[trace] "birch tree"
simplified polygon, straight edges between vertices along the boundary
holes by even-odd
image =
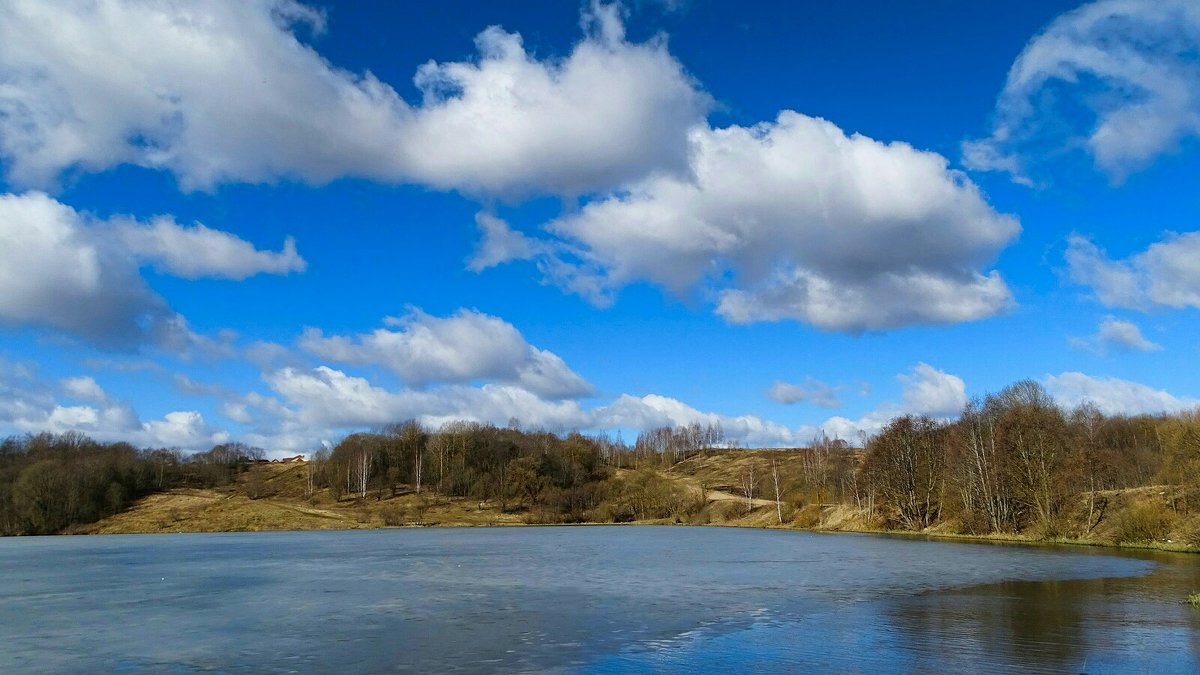
[[[781,494],[777,462],[773,456],[772,461],[772,473],[775,495],[775,499],[777,510],[777,515],[779,524],[783,524],[781,498]]]
[[[742,476],[742,485],[743,493],[746,498],[747,512],[753,511],[753,503],[754,493],[757,483],[757,481],[754,464],[750,464],[745,472]]]

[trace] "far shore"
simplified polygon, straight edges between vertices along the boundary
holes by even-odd
[[[410,503],[421,498],[413,494],[405,495],[414,518],[408,522],[386,522],[380,512],[396,500],[350,500],[321,508],[286,498],[249,499],[235,492],[222,493],[211,490],[174,490],[146,497],[129,510],[92,524],[73,528],[63,534],[144,534],[385,529],[507,527],[681,526],[720,527],[796,531],[823,534],[877,535],[965,543],[985,543],[1051,547],[1076,546],[1128,551],[1147,551],[1200,554],[1200,549],[1181,542],[1115,542],[1063,537],[1040,537],[1019,533],[966,534],[942,531],[913,531],[871,527],[845,517],[846,505],[826,505],[823,521],[807,527],[792,521],[779,524],[774,502],[756,499],[753,507],[740,517],[723,522],[686,522],[673,519],[649,519],[618,523],[594,521],[561,523],[528,521],[528,514],[506,513],[494,505],[469,504],[470,500],[430,498],[432,503],[419,510]],[[708,491],[708,506],[746,502],[733,494]]]

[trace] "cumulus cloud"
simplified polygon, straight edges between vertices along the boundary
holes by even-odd
[[[168,325],[172,314],[163,300],[148,288],[129,259],[97,238],[73,209],[38,193],[0,196],[0,323],[50,326],[106,344],[133,342],[156,327]]]
[[[461,419],[502,424],[512,417],[519,417],[525,424],[559,430],[585,427],[585,417],[576,401],[550,401],[522,388],[507,385],[487,384],[480,387],[453,385],[425,391],[407,389],[392,391],[374,385],[364,378],[353,376],[325,365],[308,371],[287,368],[268,374],[265,379],[272,390],[281,396],[286,403],[294,407],[296,417],[307,424],[340,428],[370,426],[411,418],[418,418],[432,423]]]
[[[421,386],[431,383],[459,383],[477,380],[488,380],[517,385],[540,396],[552,398],[574,398],[591,394],[592,387],[554,353],[531,346],[516,328],[502,319],[473,310],[461,309],[451,317],[439,318],[414,309],[406,317],[390,320],[391,328],[381,328],[369,333],[352,336],[326,336],[318,329],[308,328],[298,342],[300,348],[321,358],[345,364],[381,366],[390,369],[412,385]]]
[[[1150,245],[1147,249],[1124,260],[1114,260],[1088,239],[1078,235],[1069,237],[1066,258],[1070,278],[1075,283],[1090,287],[1098,300],[1106,306],[1146,311],[1158,307],[1182,308],[1187,307],[1200,308],[1200,232],[1167,233],[1163,240]]]
[[[143,0],[41,2],[21,0],[0,5],[0,148],[13,182],[32,187],[51,188],[64,171],[102,171],[124,163],[173,172],[184,189],[210,189],[224,182],[266,182],[293,178],[318,185],[343,176],[418,183],[475,194],[506,195],[530,192],[575,194],[620,183],[651,171],[686,169],[686,128],[705,114],[710,101],[670,55],[662,38],[638,45],[625,40],[619,6],[594,3],[584,14],[585,35],[564,58],[537,60],[524,49],[520,35],[492,26],[477,35],[475,61],[422,64],[413,78],[423,100],[412,105],[370,73],[356,74],[337,68],[297,37],[297,32],[321,33],[326,27],[322,13],[293,0],[151,2]]]
[[[893,417],[905,414],[924,414],[946,418],[957,414],[968,401],[962,379],[921,362],[909,372],[896,376],[902,387],[902,401],[887,402],[857,420],[833,416],[819,425],[787,426],[753,414],[733,415],[701,410],[670,396],[621,394],[608,403],[586,408],[574,400],[550,400],[516,385],[488,383],[481,386],[450,385],[420,390],[405,388],[390,390],[326,365],[308,369],[288,367],[263,374],[272,395],[251,394],[227,402],[225,413],[252,428],[245,440],[272,449],[301,451],[354,430],[412,418],[434,428],[446,422],[464,420],[503,425],[515,417],[527,428],[543,428],[555,432],[623,429],[646,430],[663,426],[720,425],[729,441],[752,447],[789,447],[805,445],[821,434],[854,441],[878,431]]]
[[[57,399],[53,388],[39,380],[31,368],[0,361],[0,429],[18,433],[62,433],[70,431],[82,432],[98,440],[110,442],[125,441],[140,447],[176,447],[188,450],[201,450],[230,439],[227,432],[209,425],[200,413],[195,411],[171,411],[161,418],[143,422],[127,402],[112,400],[94,379],[88,376],[68,378],[60,383],[62,391],[72,398],[88,401],[88,405],[65,405]]]
[[[917,364],[910,372],[897,375],[896,379],[902,386],[902,402],[887,401],[857,420],[836,416],[829,419],[822,426],[822,430],[830,436],[852,440],[864,435],[869,436],[878,432],[893,418],[904,415],[926,415],[936,418],[949,418],[959,413],[968,402],[964,380],[959,377],[941,370],[922,362]]]
[[[62,386],[63,390],[67,395],[77,399],[96,402],[103,402],[107,401],[107,395],[95,380],[89,376],[76,376],[78,377],[67,378],[62,381]]]
[[[907,414],[920,414],[945,418],[958,414],[968,402],[964,381],[960,377],[950,374],[924,363],[918,363],[911,373],[898,375],[897,379],[903,386],[903,411]]]
[[[767,391],[767,396],[780,403],[791,404],[806,402],[822,407],[831,408],[837,408],[841,406],[837,388],[810,377],[806,377],[803,384],[799,385],[780,381],[776,381]]]
[[[491,383],[475,386],[456,384],[418,390],[407,388],[390,390],[326,365],[308,369],[288,367],[263,374],[272,395],[252,393],[226,403],[222,413],[250,427],[245,440],[271,449],[300,451],[337,438],[347,432],[411,418],[435,428],[445,423],[462,420],[501,425],[516,417],[525,428],[540,428],[556,432],[622,429],[645,430],[662,426],[720,424],[729,440],[748,446],[785,446],[806,443],[816,434],[816,427],[791,428],[753,415],[728,415],[702,411],[674,398],[655,394],[636,396],[622,394],[609,403],[585,409],[578,401],[549,399],[516,385]]]
[[[486,213],[477,218],[485,239],[468,265],[478,271],[512,259],[536,258],[543,274],[564,287],[602,303],[627,283],[646,280],[681,292],[709,279],[722,316],[735,323],[795,319],[829,330],[858,331],[975,320],[996,314],[1012,304],[1011,293],[998,273],[984,269],[1019,231],[1016,219],[993,212],[974,185],[938,155],[845,133],[829,123],[785,110],[773,123],[711,130],[703,120],[712,102],[667,50],[665,37],[634,44],[626,40],[620,5],[594,2],[582,14],[583,37],[564,57],[539,59],[529,55],[519,35],[491,26],[476,37],[477,59],[423,64],[413,78],[422,100],[410,103],[369,73],[355,75],[332,65],[297,35],[326,29],[323,15],[291,0],[155,3],[136,0],[7,4],[0,8],[0,142],[11,182],[50,186],[66,171],[101,171],[124,163],[172,171],[185,189],[208,189],[225,182],[295,179],[317,184],[344,176],[422,184],[490,199],[538,194],[595,195],[582,209],[548,224],[553,241],[533,240]],[[127,247],[152,257],[158,269],[188,277],[204,274],[220,259],[231,279],[255,270],[294,271],[304,267],[291,242],[280,253],[253,251],[200,226],[181,228],[167,222],[125,232]],[[208,258],[178,254],[200,241],[227,254]]]
[[[225,232],[211,229],[198,223],[190,227],[181,226],[170,217],[158,217],[145,224],[126,219],[120,220],[115,227],[115,232],[124,248],[137,259],[147,261],[162,273],[188,279],[207,277],[240,280],[259,274],[285,274],[305,271],[307,262],[297,254],[294,238],[288,236],[280,252],[258,250],[251,243]]]
[[[179,272],[190,279],[200,276],[239,278],[258,272],[279,272],[304,266],[292,246],[279,253],[256,251],[251,244],[226,233],[202,227],[182,228],[166,217],[145,225],[123,216],[104,221],[95,219],[39,192],[0,195],[0,324],[43,326],[61,330],[107,347],[125,347],[148,342],[176,351],[226,351],[222,342],[194,334],[183,317],[171,310],[165,301],[150,289],[138,271],[142,265],[153,265],[168,273]]]
[[[803,445],[813,438],[816,429],[809,427],[792,428],[754,415],[726,415],[710,412],[703,412],[674,398],[653,394],[637,397],[625,394],[619,397],[610,404],[593,410],[591,426],[595,428],[625,428],[648,429],[665,426],[679,427],[694,424],[720,426],[728,440],[750,447],[780,447]]]
[[[540,256],[540,266],[551,280],[602,305],[622,286],[643,279],[681,293],[705,280],[718,292],[718,313],[734,323],[795,319],[829,330],[858,331],[975,320],[993,315],[1012,305],[1011,293],[997,272],[980,272],[1020,231],[1016,218],[995,213],[972,182],[948,168],[944,157],[900,143],[885,144],[857,134],[849,136],[829,122],[785,110],[773,123],[720,129],[697,126],[691,130],[691,176],[654,175],[547,224],[550,253]]]
[[[1094,403],[1099,410],[1108,415],[1126,415],[1172,413],[1193,409],[1200,405],[1200,399],[1175,396],[1164,390],[1155,389],[1143,384],[1111,377],[1094,377],[1078,372],[1065,372],[1058,375],[1047,375],[1043,380],[1048,391],[1060,405],[1070,408],[1089,402]]]
[[[419,69],[414,81],[425,97],[422,106],[414,108],[401,140],[403,171],[425,184],[486,194],[542,192],[577,194],[618,185],[645,174],[667,170],[687,171],[686,129],[703,117],[711,103],[669,53],[662,38],[641,45],[626,42],[619,5],[593,2],[582,23],[588,33],[567,58],[558,63],[534,60],[524,49],[520,35],[490,26],[475,38],[480,60],[472,63],[427,63]]]
[[[1085,337],[1071,337],[1067,339],[1071,346],[1092,351],[1102,355],[1114,351],[1155,351],[1162,350],[1161,346],[1145,338],[1136,324],[1118,319],[1110,315],[1104,318],[1099,325],[1095,334]]]
[[[1027,44],[1013,65],[998,100],[993,131],[988,138],[964,144],[964,161],[971,169],[1008,171],[1020,182],[1032,183],[1028,170],[1041,158],[1081,147],[1091,155],[1097,167],[1118,182],[1130,173],[1148,165],[1160,154],[1174,150],[1183,139],[1200,135],[1200,65],[1194,57],[1200,47],[1200,6],[1193,0],[1100,0],[1060,16]]]

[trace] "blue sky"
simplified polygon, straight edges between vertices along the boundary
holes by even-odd
[[[821,432],[856,440],[899,413],[951,416],[969,399],[1026,377],[1040,381],[1067,408],[1089,399],[1109,413],[1179,411],[1200,405],[1195,373],[1200,285],[1200,153],[1200,8],[1192,2],[727,2],[529,3],[35,2],[0,7],[0,433],[79,430],[104,439],[195,449],[240,439],[279,455],[309,451],[353,431],[414,417],[434,427],[452,418],[590,432],[718,421],[732,440],[748,446],[799,445]]]

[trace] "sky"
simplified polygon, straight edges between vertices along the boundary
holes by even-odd
[[[192,451],[240,440],[279,456],[312,451],[352,433],[411,418],[433,427],[455,420],[632,437],[653,426],[720,423],[730,441],[748,447],[802,446],[821,433],[857,442],[902,413],[952,417],[971,399],[1023,379],[1036,380],[1067,409],[1089,401],[1108,414],[1176,412],[1199,406],[1200,201],[1200,5],[1191,0],[824,2],[673,0],[401,3],[292,1],[14,0],[0,4],[0,434],[79,431],[100,439]]]

